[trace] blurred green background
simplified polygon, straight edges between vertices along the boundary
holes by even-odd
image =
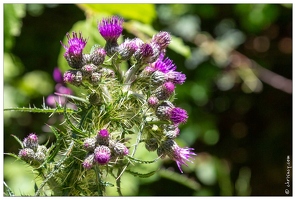
[[[145,40],[158,31],[169,31],[174,37],[166,55],[173,60],[178,70],[186,74],[188,80],[182,85],[177,87],[177,97],[175,104],[187,110],[189,115],[189,121],[180,127],[181,133],[177,141],[180,146],[189,146],[195,148],[197,156],[193,164],[183,168],[184,174],[179,173],[175,162],[164,160],[156,166],[162,166],[159,173],[147,179],[124,176],[122,194],[132,196],[251,196],[285,196],[287,167],[287,157],[292,155],[292,4],[135,4],[91,4],[87,5],[63,4],[4,4],[4,108],[36,106],[41,108],[47,97],[55,91],[55,83],[52,77],[53,68],[58,67],[63,71],[69,69],[62,56],[64,52],[59,41],[65,41],[65,34],[73,30],[82,32],[89,39],[86,51],[90,50],[92,43],[104,44],[96,26],[98,19],[104,16],[119,15],[125,19],[124,37],[139,37]],[[4,111],[4,153],[18,153],[19,146],[11,134],[15,135],[21,139],[33,132],[37,133],[42,143],[54,139],[46,124],[60,126],[61,116],[47,117],[49,115]],[[34,179],[29,167],[10,157],[4,156],[4,180],[16,195],[34,194]],[[143,150],[140,154],[149,160],[156,158]],[[146,166],[148,172],[153,167]],[[116,195],[113,190],[109,195]]]

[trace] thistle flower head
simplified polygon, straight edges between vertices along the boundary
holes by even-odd
[[[143,43],[137,50],[134,55],[137,61],[143,64],[147,63],[151,63],[157,60],[158,56],[159,56],[160,52],[159,46],[154,43]]]
[[[44,161],[45,157],[45,154],[43,152],[37,151],[34,156],[34,160],[35,160],[40,163]]]
[[[103,145],[99,145],[99,146],[95,148],[94,153],[94,158],[95,162],[96,162],[101,165],[105,165],[106,164],[110,161],[111,155],[111,151],[108,147]]]
[[[19,157],[24,160],[26,161],[30,161],[34,159],[35,153],[33,149],[29,148],[23,148],[25,149],[21,149],[19,152]]]
[[[104,48],[98,48],[94,50],[90,55],[90,62],[95,65],[97,66],[101,65],[104,61],[107,54]]]
[[[170,81],[176,84],[182,84],[184,83],[186,79],[186,75],[180,72],[174,71],[170,71],[166,73],[166,80]]]
[[[90,154],[88,154],[85,158],[82,164],[84,168],[88,170],[92,168],[94,164],[94,154],[92,153]]]
[[[175,124],[185,123],[187,120],[188,116],[186,110],[182,109],[183,108],[175,107],[177,108],[173,108],[170,113],[170,120]]]
[[[180,133],[180,129],[175,125],[164,125],[164,133],[167,138],[172,139],[176,138],[179,134]]]
[[[195,149],[186,147],[184,148],[179,147],[175,141],[171,139],[167,139],[169,140],[165,140],[161,145],[161,148],[164,154],[168,156],[171,159],[175,161],[176,161],[178,167],[182,174],[183,172],[180,166],[184,165],[188,166],[186,163],[187,161],[192,162],[190,159],[191,157],[197,155],[192,151]]]
[[[58,67],[55,67],[53,71],[53,75],[52,73],[53,78],[56,83],[62,83],[63,81],[63,75],[61,71]]]
[[[93,152],[96,146],[96,139],[94,138],[87,138],[84,140],[83,147],[84,149],[90,152]]]
[[[78,36],[76,32],[72,32],[72,39],[69,33],[66,34],[66,35],[68,39],[68,45],[66,45],[61,42],[62,45],[66,50],[65,54],[64,52],[64,57],[65,57],[70,67],[75,68],[80,68],[82,60],[82,52],[87,42],[87,40],[82,37],[82,33],[80,31],[79,36]]]
[[[78,70],[69,70],[64,73],[63,79],[65,83],[73,84],[74,85],[79,86],[81,84],[82,80],[82,72]]]
[[[70,53],[68,52],[70,47],[76,47],[76,48],[81,50],[81,53],[84,48],[87,42],[87,40],[82,37],[82,33],[80,31],[79,34],[79,38],[76,32],[72,32],[72,39],[69,33],[66,34],[66,35],[68,39],[68,45],[66,45],[61,42],[62,46],[66,49],[66,53]]]
[[[152,43],[153,42],[159,45],[161,49],[165,49],[170,43],[171,41],[171,37],[169,33],[164,31],[160,31],[160,32],[154,35],[152,39]]]
[[[155,90],[154,95],[160,100],[165,100],[169,98],[171,96],[175,89],[175,85],[171,82],[165,82],[164,84],[160,86]]]
[[[122,143],[118,142],[116,142],[113,148],[115,155],[119,156],[123,156],[128,154],[129,152],[128,148]]]
[[[164,58],[166,59],[158,59],[154,64],[154,68],[155,66],[156,70],[158,70],[164,73],[169,73],[167,72],[176,70],[176,66],[173,62],[173,61],[168,58]]]
[[[127,60],[135,53],[138,48],[138,45],[137,45],[135,40],[126,39],[120,46],[119,44],[118,51],[119,54],[123,60]]]
[[[154,96],[152,96],[148,98],[148,105],[153,108],[156,108],[159,102],[158,98]]]
[[[98,24],[98,29],[103,38],[107,41],[117,41],[123,30],[123,24],[124,20],[121,18],[116,16],[112,16],[112,17],[102,19]]]
[[[155,138],[151,138],[145,141],[145,148],[149,151],[153,151],[157,150],[158,146],[157,139]]]
[[[23,140],[23,144],[25,148],[29,148],[35,150],[37,150],[38,144],[38,137],[35,133],[31,133]]]
[[[102,129],[98,132],[97,137],[97,141],[99,145],[104,145],[108,146],[109,142],[110,135],[107,129]]]

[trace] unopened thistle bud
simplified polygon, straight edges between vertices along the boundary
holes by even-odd
[[[168,120],[170,119],[170,115],[171,111],[175,106],[169,101],[165,101],[161,103],[156,109],[156,115],[159,119],[164,120]]]
[[[106,51],[102,48],[98,48],[96,49],[91,53],[90,58],[90,62],[95,65],[97,66],[101,65],[104,61],[106,56]]]
[[[156,86],[158,86],[162,84],[166,81],[166,74],[160,71],[156,71],[152,74],[151,79],[151,83]]]
[[[159,102],[158,98],[154,96],[152,96],[148,98],[148,105],[153,108],[156,108]]]
[[[110,135],[107,129],[101,129],[98,133],[96,138],[99,145],[103,145],[108,146],[109,144]]]
[[[88,65],[84,65],[81,69],[82,72],[84,76],[88,77],[92,75],[91,74],[97,70],[98,68],[96,65],[92,64],[86,64]]]
[[[135,53],[134,55],[136,60],[140,63],[142,64],[151,63],[157,60],[158,57],[160,53],[159,46],[154,43],[149,43],[151,44],[143,43]]]
[[[23,148],[25,149],[21,149],[19,152],[19,157],[23,160],[28,161],[32,161],[34,159],[35,153],[33,149],[29,148]]]
[[[115,154],[115,155],[119,156],[123,156],[128,154],[129,152],[128,148],[122,143],[118,142],[116,142],[113,149]]]
[[[47,151],[47,150],[46,146],[42,145],[39,145],[37,149],[37,152],[41,152],[46,155]]]
[[[167,82],[157,88],[153,93],[159,100],[165,100],[169,98],[173,93],[175,89],[175,85],[171,82]]]
[[[98,93],[95,92],[90,94],[88,99],[90,104],[95,105],[100,105],[101,101],[101,99]]]
[[[34,150],[35,151],[37,150],[38,146],[38,136],[36,134],[32,133],[30,134],[23,140],[23,144],[25,148],[30,148]]]
[[[88,154],[85,158],[82,164],[84,168],[88,170],[92,168],[94,164],[94,154],[92,153],[90,154]]]
[[[172,139],[176,138],[179,134],[180,130],[177,126],[173,125],[164,125],[164,133],[167,138]]]
[[[155,138],[151,138],[145,141],[145,148],[149,151],[153,151],[157,150],[158,146],[157,139]]]
[[[171,40],[171,37],[169,33],[164,31],[160,31],[160,32],[153,36],[152,41],[153,42],[159,45],[162,50],[166,48],[168,48],[166,47],[170,44]]]
[[[43,162],[45,158],[45,154],[42,152],[38,151],[35,153],[34,160],[35,160],[40,163],[42,163]]]
[[[97,147],[96,147],[94,151],[94,158],[95,162],[96,162],[101,165],[105,165],[106,164],[110,161],[111,155],[111,151],[107,146],[101,145]]]
[[[64,73],[63,79],[65,83],[68,83],[73,85],[78,86],[82,83],[82,72],[78,70],[69,70]]]
[[[96,138],[87,138],[84,140],[83,147],[84,149],[90,152],[93,152],[96,146]]]
[[[66,49],[64,56],[66,59],[70,67],[77,69],[81,68],[82,66],[82,52],[87,42],[87,40],[82,37],[82,33],[80,31],[79,36],[79,38],[76,32],[73,32],[72,35],[72,39],[69,33],[66,34],[66,35],[68,39],[68,45],[64,45],[61,41],[62,46]]]
[[[90,83],[94,85],[95,86],[100,82],[101,78],[101,73],[97,72],[93,72],[91,75],[90,79]]]
[[[126,39],[124,42],[125,43],[120,44],[118,48],[118,52],[122,60],[126,60],[130,59],[133,54],[135,53],[138,48],[137,44],[136,44],[135,40]]]

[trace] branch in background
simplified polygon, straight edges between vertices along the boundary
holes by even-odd
[[[242,63],[242,61],[245,65],[243,66],[247,66],[252,69],[257,73],[259,79],[269,85],[277,89],[292,95],[292,80],[289,79],[275,73],[263,67],[253,60],[250,59],[244,55],[236,51],[235,50],[232,54],[232,58],[233,58],[231,61],[235,68],[236,67],[240,67]]]

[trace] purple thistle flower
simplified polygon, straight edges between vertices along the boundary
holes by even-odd
[[[175,124],[185,123],[187,120],[188,116],[186,110],[183,109],[178,107],[176,107],[172,109],[170,113],[170,120]]]
[[[175,161],[182,174],[183,172],[180,166],[184,165],[188,166],[186,163],[186,161],[192,162],[190,159],[191,157],[197,155],[192,151],[195,149],[186,147],[184,148],[179,147],[175,141],[171,139],[167,139],[169,140],[165,140],[161,145],[161,148],[163,152],[164,155],[168,155],[168,157]]]
[[[54,82],[61,83],[63,82],[63,75],[61,71],[58,67],[55,67],[53,71],[53,79],[56,81]]]
[[[166,59],[158,59],[154,64],[154,68],[155,66],[156,70],[158,70],[164,73],[169,73],[167,72],[176,70],[176,66],[173,62],[173,61],[168,58],[164,58]]]
[[[82,33],[80,31],[79,36],[79,38],[76,32],[72,32],[72,37],[73,37],[72,39],[69,33],[66,34],[66,35],[68,39],[68,45],[66,45],[61,42],[62,46],[66,49],[64,56],[66,59],[70,67],[76,68],[80,68],[82,60],[83,54],[82,56],[82,52],[87,42],[87,40],[82,37]]]
[[[174,71],[170,71],[166,73],[166,78],[167,80],[172,82],[176,84],[182,84],[184,83],[186,79],[186,75],[180,72]]]
[[[98,132],[97,137],[97,141],[99,145],[104,145],[108,146],[109,142],[110,135],[107,129],[102,129]]]
[[[107,146],[101,145],[97,147],[96,147],[94,151],[94,159],[98,164],[103,165],[107,164],[110,160],[111,156],[111,151]]]
[[[123,30],[123,24],[124,20],[122,18],[115,16],[111,16],[113,17],[102,19],[98,24],[98,29],[103,38],[107,41],[117,41]]]
[[[188,116],[186,110],[182,109],[183,108],[176,107],[169,101],[163,101],[156,109],[156,113],[157,117],[163,120],[170,120],[174,125],[178,125],[181,123],[185,123],[187,120]]]

